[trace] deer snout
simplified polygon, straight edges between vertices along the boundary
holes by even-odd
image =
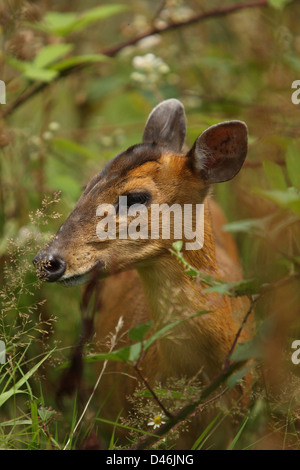
[[[61,278],[64,273],[66,269],[66,265],[65,261],[56,254],[52,253],[48,253],[42,250],[37,254],[33,260],[33,263],[36,267],[38,276],[44,279],[49,282],[53,282],[57,281]]]

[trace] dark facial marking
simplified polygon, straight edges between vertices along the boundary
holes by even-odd
[[[161,150],[157,145],[153,144],[139,144],[134,146],[130,147],[124,152],[116,156],[114,159],[107,163],[107,164],[103,170],[103,176],[106,177],[109,173],[109,176],[115,174],[121,177],[125,176],[125,174],[133,169],[138,167],[150,161],[156,161],[160,158],[161,154]]]
[[[148,162],[157,161],[161,156],[161,147],[155,144],[139,144],[128,148],[125,152],[118,155],[106,164],[102,171],[99,173],[91,180],[86,189],[85,194],[91,193],[97,190],[100,185],[103,190],[107,184],[111,184],[114,179],[124,178],[127,173],[133,169],[139,167]]]

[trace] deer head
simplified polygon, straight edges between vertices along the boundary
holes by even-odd
[[[34,258],[34,262],[48,281],[57,281],[67,284],[78,284],[88,280],[91,272],[96,268],[104,275],[113,272],[144,266],[149,262],[169,251],[175,239],[173,235],[175,218],[169,218],[170,228],[170,238],[164,238],[158,233],[152,234],[149,227],[148,236],[128,237],[129,225],[135,223],[133,212],[137,205],[144,208],[143,213],[139,220],[141,226],[147,228],[155,207],[165,204],[168,208],[173,205],[198,204],[203,203],[211,184],[230,180],[238,173],[245,159],[247,151],[247,127],[242,121],[230,121],[211,126],[198,137],[193,146],[186,154],[182,151],[186,130],[184,110],[183,106],[177,99],[169,99],[161,103],[153,109],[146,123],[142,143],[132,146],[107,163],[105,167],[90,181],[71,214],[62,225],[52,241]],[[106,237],[104,226],[111,225],[114,237]]]

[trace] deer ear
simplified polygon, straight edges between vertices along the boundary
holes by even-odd
[[[181,102],[175,99],[170,99],[162,102],[153,109],[148,118],[143,135],[143,143],[154,143],[166,144],[173,150],[177,152],[181,151],[184,141],[186,133],[186,129],[184,108]]]
[[[239,121],[229,121],[211,126],[199,136],[194,145],[188,154],[189,159],[188,161],[193,170],[199,172],[201,178],[208,184],[227,181],[233,178],[240,170],[246,157],[247,151],[247,145],[248,135],[246,123]]]

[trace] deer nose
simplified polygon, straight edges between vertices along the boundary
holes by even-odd
[[[64,273],[66,269],[66,265],[65,261],[56,254],[48,254],[42,251],[37,254],[33,260],[33,263],[36,267],[38,276],[44,279],[49,282],[54,282],[60,279],[60,278]]]

